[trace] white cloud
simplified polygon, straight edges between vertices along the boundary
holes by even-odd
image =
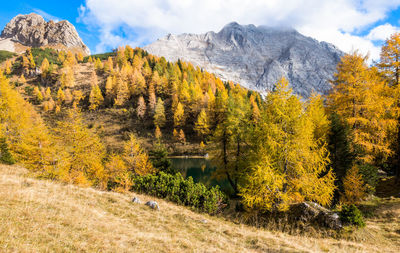
[[[273,26],[290,26],[296,28],[299,32],[317,39],[333,43],[341,49],[347,52],[357,49],[364,53],[370,52],[372,59],[379,56],[379,48],[372,43],[373,38],[367,36],[361,37],[354,34],[370,29],[373,24],[385,18],[389,11],[400,6],[400,0],[364,0],[358,1],[352,0],[262,0],[130,0],[86,0],[86,4],[80,10],[81,20],[87,24],[99,26],[101,42],[97,49],[102,50],[108,47],[115,47],[123,43],[128,43],[134,45],[143,45],[169,33],[177,34],[186,32],[201,33],[212,30],[217,32],[226,24],[233,21],[243,24],[249,24]],[[130,28],[130,32],[123,35],[117,35],[121,27]]]
[[[388,38],[394,33],[400,32],[400,27],[395,27],[388,23],[386,23],[386,24],[378,26],[372,29],[366,37],[371,40],[375,41],[379,41],[385,40]]]

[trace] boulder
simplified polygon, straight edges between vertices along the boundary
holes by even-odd
[[[156,210],[160,210],[159,207],[158,203],[155,201],[147,201],[145,205],[149,206],[151,208]]]
[[[141,202],[139,198],[135,196],[134,198],[133,196],[132,202],[135,203],[140,204]]]
[[[289,216],[289,220],[301,222],[305,223],[309,223],[328,228],[337,230],[343,228],[338,214],[327,209],[313,202],[304,202],[296,204],[290,206],[288,214]]]

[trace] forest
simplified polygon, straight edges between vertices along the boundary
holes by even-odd
[[[381,174],[392,176],[399,187],[400,176],[400,33],[392,35],[383,45],[379,62],[370,65],[367,57],[355,51],[342,57],[333,79],[331,93],[324,95],[314,94],[309,98],[302,98],[293,93],[287,80],[283,78],[276,83],[274,89],[261,94],[244,88],[231,82],[224,82],[214,75],[183,61],[173,63],[149,54],[140,48],[122,47],[109,54],[86,56],[69,52],[33,48],[22,55],[5,60],[0,76],[0,161],[7,164],[20,163],[38,177],[102,189],[118,191],[141,191],[210,213],[216,213],[222,210],[230,198],[239,200],[245,211],[262,213],[287,210],[291,204],[312,201],[326,207],[349,207],[374,194]],[[227,196],[217,187],[210,188],[183,177],[172,169],[168,156],[170,146],[184,146],[190,143],[201,154],[207,154],[217,169],[214,176],[227,179],[234,192],[233,196]],[[100,116],[110,110],[115,110],[126,119],[135,123],[136,128],[129,128],[115,146],[105,142],[101,130],[88,124],[87,115]],[[84,65],[89,86],[78,82],[77,75]],[[145,147],[140,140],[144,135],[152,144]]]

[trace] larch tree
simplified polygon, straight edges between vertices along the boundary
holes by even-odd
[[[154,119],[154,125],[160,127],[160,128],[164,126],[166,121],[165,114],[164,102],[163,102],[161,98],[158,98],[158,100],[155,108]]]
[[[358,153],[357,159],[362,163],[376,165],[380,163],[379,159],[384,162],[393,152],[389,138],[389,134],[392,130],[396,121],[388,117],[387,110],[393,104],[393,100],[386,95],[388,92],[388,87],[382,79],[375,67],[368,67],[365,57],[357,53],[344,56],[337,67],[337,71],[334,76],[334,84],[333,92],[327,97],[328,109],[332,112],[334,112],[349,125],[352,132],[353,142],[352,150]]]
[[[179,102],[174,112],[173,118],[174,120],[174,127],[179,127],[184,125],[185,117],[185,113],[183,105]]]
[[[198,116],[197,120],[195,124],[195,128],[194,129],[200,137],[204,138],[204,136],[208,135],[210,131],[210,127],[208,123],[208,117],[205,109],[202,109]]]
[[[140,96],[138,100],[138,104],[136,109],[136,113],[138,117],[138,118],[143,119],[145,115],[146,111],[146,106],[143,96]]]
[[[93,130],[89,129],[83,121],[81,114],[78,109],[70,109],[66,114],[66,116],[63,121],[58,122],[55,132],[60,148],[57,153],[59,157],[60,163],[56,172],[57,176],[60,180],[82,185],[95,185],[104,188],[104,180],[106,179],[104,171],[103,160],[105,156],[105,148],[98,135]]]
[[[114,191],[119,192],[125,192],[129,191],[132,185],[131,174],[133,174],[129,170],[127,166],[121,156],[117,154],[111,154],[105,166],[105,173],[109,183],[110,182],[116,183],[116,186],[114,183],[113,189]]]
[[[390,97],[395,99],[392,110],[395,118],[397,118],[397,125],[394,138],[393,145],[394,153],[395,151],[393,165],[395,171],[396,177],[396,181],[400,183],[400,117],[400,33],[395,33],[388,38],[382,48],[380,56],[380,62],[378,66],[392,87],[392,91]]]
[[[115,94],[114,105],[117,106],[123,106],[128,100],[130,96],[128,87],[126,82],[124,81],[120,78],[118,78],[115,87]]]
[[[12,159],[23,164],[27,168],[42,175],[47,172],[54,162],[53,142],[48,130],[43,121],[33,108],[31,104],[26,101],[16,90],[11,87],[7,79],[0,73],[0,139],[4,140],[3,146],[5,145],[9,151],[9,155]],[[1,151],[4,152],[4,147]]]
[[[92,86],[89,97],[89,102],[90,104],[89,109],[91,110],[95,110],[103,103],[104,99],[100,89],[97,84],[92,84]]]
[[[304,105],[297,96],[293,95],[286,80],[282,79],[276,85],[275,90],[267,95],[260,122],[256,127],[252,141],[253,145],[248,172],[246,174],[246,181],[240,188],[240,193],[246,206],[260,211],[273,210],[286,210],[289,204],[306,200],[318,202],[323,205],[330,205],[334,190],[334,175],[327,167],[329,160],[326,146],[317,143],[315,139],[315,125],[309,117]]]
[[[147,154],[143,149],[138,141],[134,135],[130,133],[129,140],[125,142],[124,147],[123,153],[122,157],[129,170],[133,172],[138,175],[144,175],[154,173],[155,171]]]

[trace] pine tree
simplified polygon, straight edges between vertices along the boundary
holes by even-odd
[[[154,121],[154,125],[159,127],[163,127],[164,126],[166,121],[165,114],[164,103],[161,98],[158,98],[158,100],[155,108]]]

